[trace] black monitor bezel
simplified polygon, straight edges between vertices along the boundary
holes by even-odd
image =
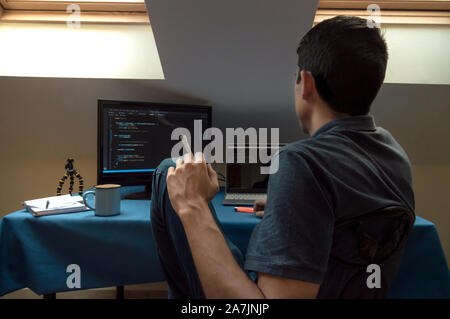
[[[212,107],[208,105],[184,104],[172,103],[148,102],[144,101],[130,101],[118,100],[98,99],[97,126],[97,184],[111,184],[109,183],[119,184],[124,186],[141,185],[149,185],[153,176],[153,172],[127,173],[115,173],[114,174],[103,173],[103,133],[104,126],[103,126],[102,113],[105,107],[115,103],[119,107],[125,107],[134,108],[139,107],[148,109],[149,108],[157,108],[166,107],[174,109],[187,110],[193,109],[197,110],[206,111],[208,114],[208,122],[207,127],[203,127],[203,130],[212,127]]]

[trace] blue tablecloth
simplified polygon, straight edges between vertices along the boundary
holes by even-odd
[[[150,201],[138,200],[122,200],[122,214],[111,217],[96,217],[92,211],[35,218],[29,212],[22,210],[7,215],[0,220],[0,295],[22,288],[28,287],[38,294],[44,294],[72,290],[67,287],[66,282],[68,275],[66,269],[69,264],[78,264],[81,269],[81,289],[85,289],[162,281],[164,277],[158,259],[150,225]],[[430,222],[418,217],[397,276],[390,291],[390,298],[450,298],[450,275],[435,226]],[[213,201],[218,217],[230,239],[245,253],[252,230],[259,221],[254,215],[234,212],[232,207],[220,205],[224,195],[220,192]]]

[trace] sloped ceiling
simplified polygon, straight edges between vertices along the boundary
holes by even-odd
[[[188,95],[213,105],[213,124],[222,127],[252,126],[261,127],[281,127],[286,120],[293,117],[293,85],[296,68],[296,48],[302,36],[311,28],[318,1],[266,0],[146,0],[154,35],[165,76],[165,81],[152,81],[152,86],[158,85],[178,93]],[[265,112],[258,112],[269,108],[273,110],[269,122]],[[296,125],[295,119],[292,123]]]

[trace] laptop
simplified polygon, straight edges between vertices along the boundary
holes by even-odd
[[[256,200],[265,200],[267,197],[267,186],[270,174],[261,174],[261,167],[268,167],[271,163],[261,163],[259,153],[259,146],[243,145],[234,145],[232,146],[227,146],[226,180],[225,195],[222,205],[253,205]],[[270,146],[270,151],[266,149],[267,155],[273,155],[283,145]],[[251,163],[250,159],[257,160],[255,163]],[[230,153],[234,154],[234,157],[230,157]],[[237,153],[241,151],[240,155]]]

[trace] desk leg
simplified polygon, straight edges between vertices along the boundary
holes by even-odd
[[[116,289],[116,299],[124,299],[124,286],[117,286]]]
[[[48,294],[44,294],[43,296],[43,299],[56,299],[56,293],[52,293]]]

